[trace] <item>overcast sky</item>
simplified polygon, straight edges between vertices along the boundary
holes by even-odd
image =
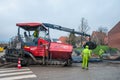
[[[79,27],[81,19],[83,16],[86,20],[87,19],[90,30],[87,32],[90,33],[96,30],[101,26],[106,27],[109,29],[110,29],[120,21],[120,0],[0,0],[0,37],[0,41],[9,41],[9,40],[11,37],[16,35],[17,31],[16,23],[25,22],[43,22],[55,24],[60,25],[64,27],[72,28],[73,29],[78,30],[78,25]],[[57,38],[63,35],[64,36],[68,35],[68,33],[66,32],[55,30],[51,30],[51,37],[53,38]]]

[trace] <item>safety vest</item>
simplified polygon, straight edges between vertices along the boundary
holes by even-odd
[[[38,31],[36,31],[33,33],[34,37],[36,37],[37,39],[38,35]]]
[[[91,51],[88,49],[84,49],[82,52],[82,56],[85,57],[90,57],[91,55]]]
[[[101,48],[99,51],[99,55],[101,56],[104,52]]]

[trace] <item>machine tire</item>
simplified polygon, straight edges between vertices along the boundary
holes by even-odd
[[[30,57],[26,57],[22,60],[22,64],[21,62],[22,66],[29,66],[31,63],[32,59]]]
[[[24,57],[22,61],[21,62],[22,67],[23,66],[27,66],[27,59],[25,58]]]
[[[67,63],[69,67],[70,66],[72,65],[72,59],[68,59]]]
[[[67,60],[66,60],[64,64],[64,66],[71,66],[72,64],[72,59],[71,58]]]
[[[67,62],[67,66],[71,66],[72,64],[72,59],[68,59]]]

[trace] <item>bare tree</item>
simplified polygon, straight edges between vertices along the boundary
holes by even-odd
[[[98,29],[98,32],[102,32],[107,33],[108,32],[108,28],[107,27],[103,27],[101,25]]]
[[[76,37],[74,33],[70,33],[69,36],[69,38],[67,42],[75,47],[75,46],[76,40],[75,42]]]
[[[82,18],[81,21],[81,23],[79,27],[78,27],[80,32],[84,33],[88,33],[87,32],[90,28],[88,25],[87,20],[84,18]],[[81,34],[81,43],[80,41],[81,45],[80,46],[82,47],[83,40],[83,36]]]
[[[89,27],[86,19],[84,18],[82,18],[81,21],[81,23],[79,27],[79,31],[82,32],[86,33],[88,31]]]

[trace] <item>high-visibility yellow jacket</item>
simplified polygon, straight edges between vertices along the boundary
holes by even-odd
[[[103,56],[102,55],[104,52],[103,48],[102,50],[101,48],[99,51],[99,56]]]
[[[38,38],[39,33],[37,32],[39,31],[34,31],[33,36],[37,38]]]
[[[85,48],[82,52],[82,57],[91,57],[91,51],[87,48]]]

